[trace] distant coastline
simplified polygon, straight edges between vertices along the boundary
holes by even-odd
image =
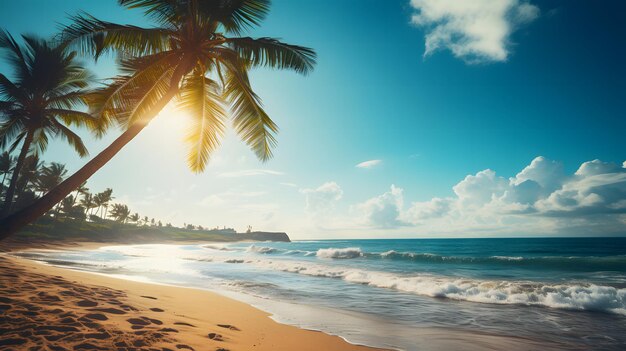
[[[23,230],[12,238],[4,241],[2,246],[10,247],[48,245],[83,242],[114,243],[134,244],[141,243],[159,243],[173,241],[191,242],[193,241],[220,242],[260,241],[291,242],[287,233],[281,232],[252,231],[244,233],[238,233],[232,229],[191,229],[161,226],[138,226],[131,224],[107,220],[92,222],[70,219],[60,220],[44,217]]]

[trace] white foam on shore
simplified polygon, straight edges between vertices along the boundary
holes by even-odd
[[[249,262],[263,268],[312,276],[342,279],[348,282],[395,290],[419,295],[482,303],[532,305],[567,309],[601,311],[626,315],[626,289],[619,289],[614,287],[580,283],[576,284],[549,284],[519,281],[503,281],[453,278],[424,275],[404,276],[391,273],[372,271],[343,267],[334,267],[318,264],[313,264],[305,262],[257,260]]]

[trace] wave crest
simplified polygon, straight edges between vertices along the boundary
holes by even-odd
[[[360,248],[329,248],[327,249],[319,249],[316,254],[317,257],[321,258],[344,259],[348,259],[357,258],[363,256],[363,254]]]

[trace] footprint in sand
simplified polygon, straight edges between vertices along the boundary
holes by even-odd
[[[142,296],[139,297],[150,299],[157,300],[157,298],[155,297],[142,295]]]
[[[195,351],[194,348],[193,348],[190,346],[182,344],[178,344],[176,345],[177,349],[185,349]]]
[[[89,313],[91,314],[87,314],[83,317],[89,320],[96,320],[103,321],[108,320],[108,317],[101,313]]]
[[[156,312],[164,312],[164,310],[159,308],[150,308],[151,311]]]
[[[235,326],[227,324],[217,324],[217,326],[228,329],[235,331],[240,331],[240,329]]]
[[[81,300],[77,302],[76,301],[76,305],[82,307],[94,307],[98,305],[98,303],[94,301],[90,300]]]
[[[222,341],[224,340],[222,335],[215,333],[209,333],[208,336],[209,339],[216,341]]]
[[[128,321],[127,322],[134,325],[142,326],[146,326],[150,324],[150,321],[144,320],[146,319],[136,318],[130,318],[126,320]]]

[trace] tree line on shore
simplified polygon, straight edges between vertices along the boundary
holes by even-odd
[[[144,226],[163,227],[175,227],[170,223],[164,223],[160,220],[153,217],[143,216],[136,212],[132,212],[126,204],[112,202],[115,198],[111,187],[99,192],[91,192],[85,182],[44,215],[56,220],[72,219],[77,220],[87,220],[95,222],[106,220],[111,220],[122,223],[134,224]],[[46,163],[34,155],[26,157],[15,188],[13,207],[17,210],[30,204],[60,184],[68,174],[68,170],[64,164],[54,162]],[[15,168],[16,158],[6,151],[0,154],[0,199],[4,201],[9,187],[8,181]],[[204,230],[204,226],[185,223],[182,228],[189,230]]]

